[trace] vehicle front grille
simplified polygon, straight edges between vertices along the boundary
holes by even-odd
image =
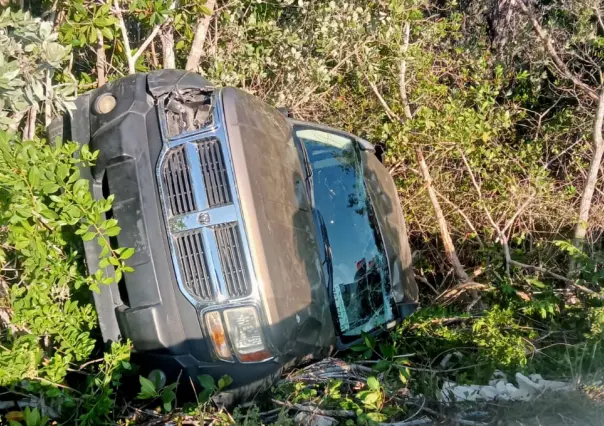
[[[198,142],[198,148],[207,199],[209,207],[216,207],[232,203],[232,199],[229,187],[227,174],[224,159],[221,150],[220,141],[213,139]]]
[[[193,295],[202,300],[211,300],[214,296],[207,266],[206,255],[204,251],[203,242],[200,229],[196,231],[176,236],[176,244],[181,273],[185,286]]]
[[[166,189],[169,209],[172,216],[191,212],[196,210],[191,181],[189,166],[185,154],[184,145],[170,151],[165,160],[163,170],[163,181]]]
[[[238,226],[236,222],[230,222],[214,226],[214,231],[219,255],[227,292],[232,297],[240,297],[250,294],[249,279],[244,260],[244,256],[242,251]]]

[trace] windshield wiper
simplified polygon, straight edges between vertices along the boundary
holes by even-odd
[[[325,256],[325,263],[327,268],[328,276],[328,288],[331,288],[333,280],[333,271],[332,256],[331,247],[329,243],[329,239],[327,229],[322,215],[319,210],[316,210],[317,215],[319,222],[319,226],[323,243]]]
[[[313,176],[313,171],[310,162],[309,156],[305,146],[304,145],[303,141],[299,141],[300,149],[302,153],[303,157],[304,168],[306,173],[306,181],[312,208],[314,206],[314,199]]]

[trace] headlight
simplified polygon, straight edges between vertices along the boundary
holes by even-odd
[[[216,354],[220,358],[226,360],[232,360],[232,355],[228,344],[226,335],[224,331],[223,325],[220,313],[216,311],[205,313],[205,318],[206,326]]]
[[[243,362],[256,362],[265,360],[271,357],[263,342],[262,333],[256,311],[253,307],[242,307],[225,310],[224,315],[226,326],[231,343],[239,358]]]

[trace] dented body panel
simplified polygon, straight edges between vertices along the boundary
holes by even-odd
[[[91,149],[101,151],[96,165],[81,172],[89,180],[94,197],[116,196],[110,216],[118,220],[123,231],[111,242],[116,247],[135,247],[135,255],[127,262],[136,270],[94,295],[103,337],[106,342],[129,338],[145,366],[157,366],[176,378],[181,370],[194,378],[197,374],[231,375],[234,389],[251,389],[267,383],[284,367],[305,358],[324,356],[335,347],[345,347],[355,342],[354,336],[343,336],[337,322],[326,228],[318,219],[312,188],[312,172],[295,123],[257,98],[233,88],[217,89],[199,75],[172,70],[125,77],[80,97],[72,117],[66,117],[60,132],[64,138],[90,144]],[[394,319],[400,319],[418,301],[404,221],[392,179],[373,154],[371,144],[347,134],[358,152],[365,188],[378,220],[374,230],[387,259],[385,305],[397,306]],[[89,271],[98,269],[99,246],[93,241],[84,243]],[[115,97],[115,109],[102,114],[97,106],[103,96]],[[314,129],[337,133],[333,129],[307,124]]]

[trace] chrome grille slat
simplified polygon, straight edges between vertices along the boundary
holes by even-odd
[[[234,297],[241,297],[250,294],[250,288],[247,270],[243,259],[238,226],[236,222],[230,222],[214,226],[214,231],[223,274],[226,287],[229,296]]]
[[[199,142],[198,148],[205,188],[209,207],[216,207],[232,203],[232,200],[228,184],[226,168],[221,150],[220,142],[212,139]]]
[[[184,145],[171,151],[167,156],[165,160],[162,174],[167,192],[168,202],[171,215],[177,215],[187,213],[196,210],[195,202],[193,196],[189,167],[185,156]]]
[[[211,300],[214,296],[210,279],[208,272],[207,262],[204,251],[201,230],[198,230],[191,233],[181,234],[175,237],[182,277],[186,288],[194,295],[203,300]]]

